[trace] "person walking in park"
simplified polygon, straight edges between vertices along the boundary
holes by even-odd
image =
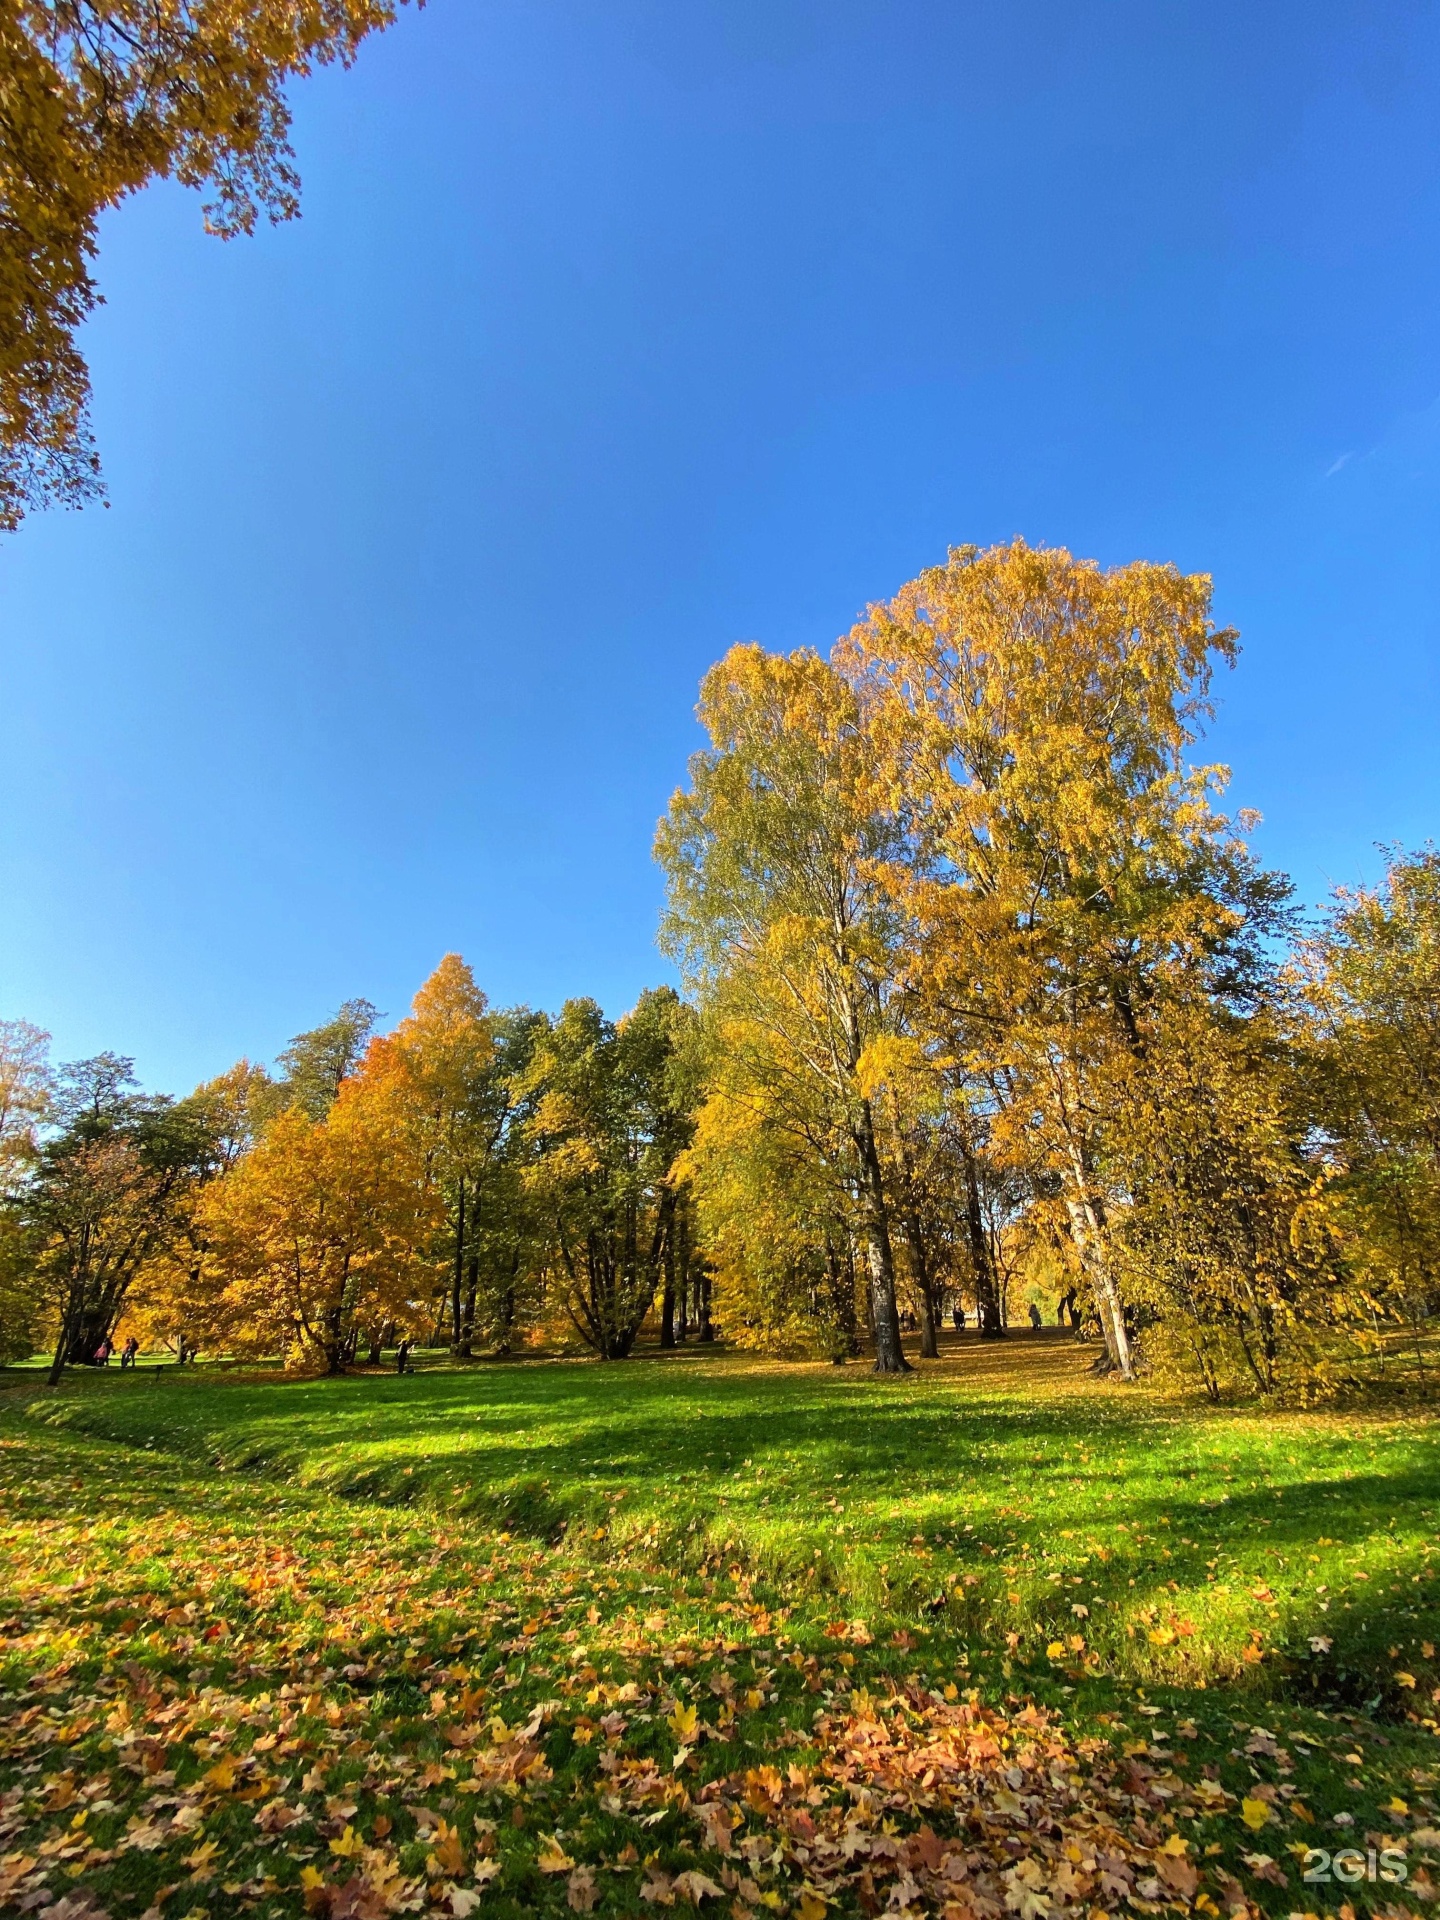
[[[409,1359],[412,1342],[409,1338],[405,1338],[398,1344],[396,1360],[396,1370],[399,1375],[414,1371]]]
[[[1033,1329],[1038,1330],[1042,1327],[1042,1316],[1038,1304],[1032,1300],[1029,1305],[1029,1317]]]

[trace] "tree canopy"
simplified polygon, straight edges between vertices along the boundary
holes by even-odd
[[[286,83],[325,64],[350,64],[365,36],[392,23],[401,0],[235,0],[223,7],[183,0],[143,6],[132,0],[21,0],[0,10],[0,526],[14,527],[26,509],[50,502],[80,504],[100,491],[99,466],[89,422],[89,378],[76,333],[99,299],[92,273],[100,215],[155,179],[171,178],[209,193],[203,213],[207,230],[225,238],[253,231],[259,219],[288,220],[299,210],[299,181],[290,144]]]

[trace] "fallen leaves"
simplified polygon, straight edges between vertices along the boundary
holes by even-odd
[[[1121,1763],[1097,1741],[1072,1742],[1060,1721],[1031,1705],[1005,1712],[910,1685],[818,1717],[812,1738],[818,1759],[804,1765],[749,1767],[703,1785],[689,1811],[703,1846],[721,1857],[719,1885],[753,1907],[767,1891],[805,1915],[883,1906],[912,1913],[1016,1914],[1019,1920],[1055,1920],[1059,1915],[1106,1912],[1164,1897],[1190,1902],[1201,1888],[1203,1871],[1180,1834],[1161,1835],[1156,1824],[1179,1804],[1202,1818],[1223,1788],[1191,1798],[1175,1777]],[[639,1894],[647,1904],[666,1905],[684,1891],[683,1878],[651,1869]],[[641,1804],[644,1778],[638,1767],[628,1778],[630,1804]]]
[[[768,1612],[747,1574],[722,1587],[700,1630],[683,1588],[619,1583],[541,1546],[354,1506],[256,1503],[253,1526],[192,1492],[147,1532],[91,1490],[28,1520],[3,1623],[12,1693],[0,1723],[0,1906],[67,1920],[182,1919],[205,1903],[352,1920],[416,1913],[478,1919],[494,1904],[537,1914],[703,1910],[818,1919],[863,1910],[975,1920],[1061,1920],[1167,1906],[1253,1916],[1252,1896],[1205,1853],[1210,1835],[1262,1886],[1280,1871],[1268,1854],[1235,1849],[1310,1814],[1254,1773],[1287,1760],[1274,1735],[1252,1727],[1227,1781],[1179,1774],[1212,1751],[1170,1756],[1154,1704],[1133,1705],[1111,1744],[1085,1739],[1023,1696],[1043,1645],[1066,1681],[1092,1656],[1076,1625],[1090,1610],[1057,1594],[1045,1636],[1003,1614],[991,1630],[1018,1671],[1003,1702],[953,1661],[935,1672],[938,1628],[788,1614],[772,1593]],[[1138,1622],[1171,1635],[1170,1658],[1183,1654],[1191,1623],[1151,1607]],[[1195,1722],[1176,1720],[1174,1738],[1195,1739]],[[935,1684],[894,1670],[928,1666]]]
[[[570,1875],[567,1884],[567,1904],[571,1910],[583,1913],[591,1912],[597,1901],[597,1889],[594,1870],[588,1866],[576,1868]]]
[[[694,1706],[677,1703],[668,1718],[668,1723],[675,1739],[683,1745],[693,1743],[696,1736],[698,1720],[698,1712]]]
[[[575,1860],[566,1853],[555,1835],[542,1837],[542,1843],[536,1859],[536,1865],[542,1873],[549,1874],[569,1873],[576,1865]]]

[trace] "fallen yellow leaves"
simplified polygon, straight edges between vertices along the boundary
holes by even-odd
[[[1181,1776],[1212,1749],[1171,1756],[1152,1702],[1099,1716],[1114,1740],[1084,1739],[1022,1697],[1031,1632],[1005,1637],[1022,1673],[1004,1704],[979,1704],[985,1676],[938,1665],[927,1629],[902,1649],[892,1621],[805,1623],[745,1597],[697,1630],[681,1596],[657,1605],[650,1585],[615,1594],[518,1544],[507,1553],[503,1588],[457,1535],[377,1549],[375,1515],[328,1517],[309,1586],[260,1577],[278,1559],[274,1545],[240,1533],[217,1546],[210,1528],[162,1597],[123,1564],[108,1589],[93,1576],[62,1610],[50,1594],[109,1546],[57,1532],[55,1555],[19,1603],[8,1649],[39,1681],[0,1722],[0,1758],[19,1797],[0,1804],[0,1903],[78,1920],[58,1903],[79,1881],[122,1920],[163,1887],[165,1920],[214,1897],[323,1920],[468,1919],[501,1902],[534,1913],[778,1912],[808,1920],[860,1911],[1005,1920],[1082,1920],[1187,1907],[1212,1919],[1257,1911],[1209,1848],[1268,1835],[1306,1810],[1248,1774],[1243,1804],[1215,1778]],[[232,1625],[197,1677],[194,1633],[223,1607]],[[1245,1754],[1263,1768],[1290,1736],[1252,1728]],[[1052,1661],[1089,1660],[1083,1636],[1063,1633],[1048,1644]],[[897,1682],[888,1648],[914,1653],[930,1678]],[[1259,1852],[1243,1857],[1262,1882],[1280,1870]],[[1195,1739],[1196,1724],[1177,1718],[1173,1739]],[[879,1637],[886,1655],[855,1655]]]
[[[454,1878],[464,1871],[466,1858],[464,1848],[457,1829],[442,1817],[436,1823],[431,1839],[429,1862],[432,1871]]]
[[[544,1836],[535,1864],[541,1872],[547,1874],[569,1873],[576,1865],[575,1860],[565,1852],[555,1835]]]
[[[818,1762],[745,1768],[702,1786],[689,1810],[705,1846],[720,1857],[719,1886],[750,1908],[782,1905],[817,1920],[831,1907],[927,1913],[1016,1914],[1020,1920],[1050,1920],[1172,1900],[1197,1904],[1204,1872],[1185,1837],[1156,1829],[1161,1818],[1183,1810],[1197,1817],[1226,1795],[1212,1780],[1194,1798],[1174,1774],[1157,1776],[1136,1760],[1122,1772],[1098,1741],[1071,1744],[1059,1722],[1033,1705],[1005,1713],[909,1686],[818,1717],[812,1735]],[[618,1807],[649,1807],[659,1784],[651,1762],[618,1758],[613,1773]],[[646,1905],[710,1897],[699,1881],[661,1873],[653,1864],[639,1893]],[[1235,1882],[1221,1888],[1229,1912],[1252,1912]],[[757,1872],[762,1866],[778,1885],[763,1889]]]
[[[696,1735],[698,1722],[698,1713],[696,1707],[677,1703],[668,1718],[668,1723],[677,1741],[683,1744],[693,1743]]]

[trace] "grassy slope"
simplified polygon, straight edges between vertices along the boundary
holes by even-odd
[[[1433,1587],[1440,1518],[1440,1425],[1428,1417],[1219,1413],[1094,1385],[1078,1349],[1061,1339],[1020,1339],[1007,1349],[955,1343],[945,1361],[897,1384],[864,1372],[692,1354],[613,1367],[560,1363],[310,1382],[212,1385],[204,1374],[94,1378],[63,1399],[48,1417],[100,1437],[161,1448],[213,1466],[392,1504],[423,1504],[540,1539],[587,1532],[673,1565],[736,1564],[773,1581],[907,1619],[935,1615],[978,1643],[1018,1629],[1027,1650],[1077,1628],[1074,1605],[1088,1606],[1084,1636],[1107,1668],[1139,1681],[1236,1678],[1267,1687],[1278,1650],[1328,1690],[1346,1686],[1358,1703],[1405,1705],[1389,1667],[1435,1682],[1423,1645],[1440,1623]],[[1308,1638],[1323,1633],[1335,1642],[1329,1658],[1312,1657]],[[1246,1662],[1255,1633],[1270,1662]]]
[[[1093,1384],[1075,1349],[1053,1335],[989,1350],[967,1341],[911,1382],[697,1353],[609,1368],[559,1362],[310,1383],[146,1375],[79,1380],[57,1397],[12,1392],[0,1412],[11,1563],[8,1688],[20,1700],[60,1664],[67,1711],[138,1661],[171,1676],[171,1706],[210,1685],[240,1703],[288,1679],[340,1713],[356,1778],[379,1728],[415,1713],[416,1753],[442,1736],[416,1677],[434,1660],[462,1661],[466,1686],[526,1707],[553,1693],[582,1639],[600,1686],[634,1680],[676,1698],[666,1652],[688,1637],[698,1659],[739,1659],[749,1709],[689,1763],[713,1771],[756,1761],[857,1679],[874,1690],[907,1673],[979,1687],[982,1699],[1030,1694],[1123,1747],[1150,1723],[1194,1729],[1191,1765],[1213,1764],[1236,1792],[1275,1769],[1235,1731],[1260,1720],[1291,1747],[1290,1785],[1313,1820],[1273,1816],[1261,1843],[1229,1811],[1203,1839],[1256,1897],[1282,1910],[1325,1902],[1323,1888],[1301,1900],[1284,1846],[1401,1833],[1428,1821],[1437,1605],[1433,1569],[1440,1501],[1436,1424],[1426,1416],[1220,1414]],[[84,1867],[118,1915],[175,1881],[165,1915],[190,1912],[197,1891],[160,1846]],[[214,1909],[299,1911],[298,1860],[265,1876],[245,1854],[241,1819],[230,1880],[201,1860],[199,1883]],[[534,1836],[502,1825],[495,1910],[536,1911],[565,1887],[536,1873]],[[585,1743],[557,1759],[554,1805],[579,1809],[596,1789]],[[591,1811],[596,1859],[636,1843],[622,1820]],[[634,1883],[602,1882],[602,1909],[637,1912]],[[836,1657],[835,1622],[860,1615],[869,1629],[847,1641],[848,1674]],[[100,1727],[81,1733],[82,1772],[105,1765]],[[282,1547],[298,1568],[275,1600],[268,1567]],[[1243,1858],[1261,1844],[1282,1862],[1257,1881]],[[209,1644],[175,1598],[228,1627]],[[87,1574],[82,1589],[56,1593],[59,1566]],[[337,1646],[368,1676],[347,1692]]]

